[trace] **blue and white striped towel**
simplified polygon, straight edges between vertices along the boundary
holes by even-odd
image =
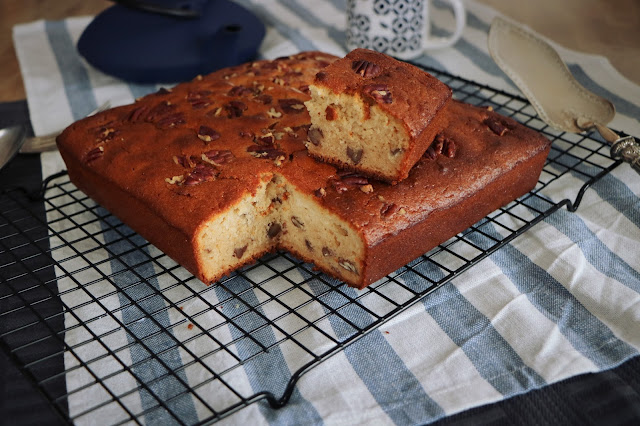
[[[472,407],[497,401],[579,374],[609,369],[638,354],[640,339],[640,178],[624,164],[588,191],[577,213],[560,210],[426,299],[302,376],[287,407],[273,411],[263,402],[251,405],[223,421],[238,424],[423,424]],[[74,317],[65,315],[65,341],[74,351],[65,354],[70,415],[77,424],[120,422],[139,412],[147,425],[169,421],[160,410],[149,410],[156,403],[150,392],[170,401],[166,404],[187,424],[209,417],[211,408],[235,398],[209,389],[203,362],[218,370],[227,360],[213,359],[192,363],[208,350],[194,341],[179,349],[160,338],[150,340],[150,350],[157,350],[166,366],[181,373],[157,381],[160,366],[148,361],[140,346],[127,344],[131,336],[147,336],[157,328],[182,320],[181,313],[162,309],[166,301],[154,297],[145,302],[147,312],[159,312],[154,326],[137,320],[145,315],[127,301],[144,299],[145,289],[109,293],[116,287],[127,288],[127,273],[115,282],[92,286],[87,290],[101,295],[101,309],[115,309],[120,320],[131,324],[128,335],[121,331],[107,335],[108,345],[118,349],[118,360],[99,356],[103,348],[84,344],[88,329],[102,333],[114,327],[107,316],[84,327],[71,328]],[[14,38],[25,84],[35,134],[54,132],[107,100],[119,106],[157,88],[123,83],[87,66],[76,54],[74,45],[90,18],[74,18],[59,22],[36,22],[15,27]],[[255,11],[267,25],[267,35],[259,53],[266,59],[306,50],[320,50],[339,55],[345,54],[345,0],[241,0],[241,4]],[[513,93],[519,92],[486,53],[488,27],[496,11],[468,0],[467,29],[456,46],[420,57],[417,62]],[[618,113],[610,127],[640,136],[640,88],[623,78],[604,58],[585,55],[554,45],[583,85],[615,103]],[[228,378],[246,395],[265,388],[281,392],[282,380],[302,365],[298,353],[285,347],[269,351],[269,357],[234,370]],[[66,306],[80,305],[83,293],[71,279],[60,279],[58,284]],[[579,175],[571,175],[549,195],[555,199],[572,198],[582,182]],[[329,335],[340,338],[350,333],[347,325],[334,317],[319,323]],[[155,275],[152,267],[135,269],[152,287],[163,289],[173,284]],[[110,227],[94,222],[89,230],[117,248],[118,237]],[[41,155],[45,176],[65,167],[56,153]],[[109,378],[109,387],[83,385],[119,369],[118,363],[135,366]],[[224,304],[227,296],[221,287],[202,295],[213,305]],[[231,341],[240,331],[235,328],[217,328],[219,341]],[[186,385],[200,385],[194,397],[170,398]],[[438,1],[434,6],[435,23],[453,19]],[[95,317],[96,306],[84,304],[75,311],[78,318]],[[352,321],[365,326],[372,318],[357,312],[345,313]],[[175,339],[188,342],[191,330],[177,327],[172,329]],[[105,275],[123,268],[121,262],[102,263]],[[320,292],[325,284],[313,279],[304,286],[311,292]],[[124,248],[121,260],[131,264],[141,263]],[[267,328],[263,342],[275,342],[278,332]],[[262,294],[247,287],[246,299],[261,300]],[[109,391],[122,396],[119,403],[100,404],[111,399]],[[241,357],[252,348],[237,344],[235,350]],[[241,289],[248,284],[240,278],[228,284]],[[79,359],[94,360],[89,367],[78,368]],[[94,250],[89,260],[102,260],[100,250]],[[60,246],[59,235],[52,235],[51,247]],[[247,328],[260,318],[247,315]],[[153,257],[159,253],[153,247],[147,249]],[[302,270],[297,272],[300,280],[307,278]],[[322,316],[311,308],[308,315]],[[321,341],[306,342],[321,347]],[[185,312],[198,307],[186,305]]]

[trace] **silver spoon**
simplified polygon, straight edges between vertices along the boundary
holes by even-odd
[[[611,102],[593,93],[578,83],[553,47],[539,37],[497,16],[491,24],[488,41],[489,52],[498,65],[513,81],[527,97],[542,120],[556,129],[568,132],[577,133],[595,128],[606,141],[611,144],[610,152],[613,159],[627,161],[636,172],[640,173],[640,144],[631,136],[621,137],[606,126],[615,117],[615,108]]]
[[[37,153],[55,149],[55,140],[61,131],[42,136],[26,137],[26,127],[23,125],[16,125],[0,129],[0,170],[18,153]],[[91,116],[105,110],[110,108],[110,103],[108,100],[86,116]]]
[[[12,126],[6,128],[0,129],[0,171],[4,166],[5,164],[9,162],[20,149],[25,139],[26,134],[26,130],[25,126]]]

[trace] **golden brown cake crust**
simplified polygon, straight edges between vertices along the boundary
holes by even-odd
[[[113,109],[73,124],[58,139],[58,146],[67,166],[71,180],[81,189],[206,283],[232,271],[222,268],[214,274],[205,275],[196,257],[196,235],[205,222],[224,212],[240,200],[256,193],[258,186],[277,175],[314,200],[318,208],[344,220],[360,237],[365,247],[359,278],[347,282],[361,288],[402,266],[514,198],[529,191],[535,183],[549,148],[549,141],[536,132],[488,110],[453,102],[446,109],[447,120],[451,123],[411,171],[408,178],[395,186],[372,180],[315,160],[308,156],[304,144],[309,126],[309,115],[300,105],[309,98],[306,88],[318,71],[337,59],[321,52],[307,52],[273,61],[258,61],[223,70],[145,97],[134,104]],[[252,256],[242,259],[244,265],[252,260]]]

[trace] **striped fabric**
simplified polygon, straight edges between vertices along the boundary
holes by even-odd
[[[505,399],[582,373],[607,370],[638,354],[640,339],[640,177],[623,164],[588,191],[577,213],[561,210],[380,328],[305,374],[299,382],[288,405],[274,411],[264,401],[251,405],[222,421],[234,424],[424,424],[469,408]],[[174,284],[147,265],[124,270],[122,265],[144,265],[137,256],[156,258],[158,250],[139,241],[140,250],[130,251],[131,240],[119,237],[132,231],[104,222],[91,231],[121,257],[100,265],[105,274],[123,271],[114,282],[103,282],[86,290],[105,295],[100,309],[117,311],[117,317],[130,325],[128,335],[121,330],[108,336],[109,347],[118,353],[118,364],[132,367],[113,377],[108,388],[82,386],[92,380],[73,356],[65,356],[70,415],[76,423],[116,423],[140,412],[145,424],[196,423],[238,396],[217,393],[204,384],[192,398],[181,395],[183,391],[231,361],[212,358],[195,364],[207,350],[195,342],[179,349],[173,341],[188,341],[189,331],[181,327],[138,344],[130,336],[145,337],[178,321],[175,312],[163,309],[167,300],[146,297],[149,289],[126,284],[142,276],[153,289],[169,289]],[[35,22],[14,28],[14,39],[24,79],[33,126],[37,135],[55,131],[110,99],[112,105],[124,104],[158,88],[121,82],[85,65],[73,46],[91,18],[74,18],[58,22]],[[268,27],[260,53],[266,59],[312,49],[343,56],[345,39],[345,0],[238,0],[240,4],[254,11]],[[488,55],[486,44],[489,25],[496,11],[468,0],[467,28],[462,39],[452,48],[419,57],[417,62],[512,93],[519,92]],[[582,54],[554,45],[584,86],[614,102],[618,113],[610,127],[640,136],[640,87],[627,81],[603,58]],[[234,346],[235,356],[248,361],[229,375],[235,389],[246,396],[267,388],[280,395],[287,380],[302,364],[296,352],[286,347],[271,348],[268,356],[250,360],[256,349],[246,339]],[[226,343],[242,335],[244,329],[258,329],[256,340],[268,346],[279,340],[279,331],[262,325],[261,310],[271,309],[268,304],[244,316],[238,327],[216,328],[216,339]],[[93,360],[102,349],[80,345],[87,337],[82,327],[64,335],[67,345],[79,348],[75,355]],[[580,173],[571,174],[547,196],[553,199],[573,198],[583,179]],[[320,324],[328,335],[344,339],[353,331],[349,323],[332,315]],[[226,285],[240,291],[250,306],[256,306],[263,296],[239,276]],[[78,283],[63,279],[58,282],[66,306],[82,305]],[[452,16],[443,3],[435,1],[432,9],[436,34],[444,34]],[[218,287],[203,294],[210,306],[234,308],[225,289]],[[57,153],[42,154],[44,176],[65,168]],[[369,312],[347,308],[342,315],[352,323],[365,326],[373,321]],[[298,270],[296,280],[310,279],[304,285],[310,294],[322,294],[326,284]],[[118,369],[111,358],[103,358],[91,365],[98,378]],[[323,310],[343,303],[328,297],[325,307],[310,307],[308,315],[320,317]],[[112,326],[107,315],[89,325],[97,333]],[[165,411],[151,409],[158,404],[152,394],[160,397],[178,418],[171,418]],[[98,404],[127,389],[119,404]],[[90,260],[98,263],[106,255],[96,248]],[[485,232],[498,236],[505,231],[490,225]],[[404,284],[410,288],[420,284],[407,277]],[[52,234],[51,247],[61,245],[57,236]],[[78,307],[79,320],[91,314]],[[168,369],[181,372],[173,377],[162,374]],[[57,218],[50,214],[49,220],[55,230]],[[77,319],[67,315],[65,327]],[[310,345],[322,346],[323,341],[309,341]],[[429,270],[430,277],[441,271]],[[151,359],[150,352],[162,354]],[[346,297],[358,295],[354,289]]]

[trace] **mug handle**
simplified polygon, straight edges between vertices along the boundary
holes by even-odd
[[[447,0],[453,9],[454,15],[456,22],[456,28],[453,34],[449,37],[430,38],[428,34],[425,38],[425,42],[423,46],[423,50],[433,49],[437,49],[451,46],[461,38],[466,22],[466,12],[462,0]],[[427,6],[428,8],[428,1]]]

